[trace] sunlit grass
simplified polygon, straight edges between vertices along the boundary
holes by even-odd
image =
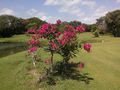
[[[57,85],[53,86],[46,85],[43,87],[38,87],[34,82],[34,78],[33,76],[29,74],[29,69],[33,67],[31,62],[29,58],[25,56],[26,52],[22,52],[12,55],[2,58],[0,58],[0,90],[44,90],[119,90],[120,88],[120,44],[120,38],[115,38],[111,36],[107,35],[98,37],[99,38],[94,38],[94,36],[90,33],[84,33],[79,36],[79,40],[85,41],[86,42],[90,42],[94,40],[94,42],[92,42],[92,48],[91,53],[87,53],[86,51],[82,50],[76,55],[78,56],[72,59],[72,60],[76,62],[77,62],[81,61],[85,63],[85,67],[82,72],[85,72],[90,74],[88,75],[95,79],[89,83],[91,84],[86,85],[84,82],[82,82],[74,80],[61,80],[57,82]],[[49,57],[51,55],[41,49],[39,53],[39,56],[40,54],[42,60],[43,60]],[[39,62],[37,71],[42,72],[44,66],[43,62]],[[55,55],[54,61],[60,60],[62,59],[59,55]]]
[[[25,42],[30,39],[30,36],[28,36],[24,34],[20,35],[15,35],[11,37],[5,38],[0,38],[0,42]]]

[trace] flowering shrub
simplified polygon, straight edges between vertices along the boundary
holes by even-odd
[[[76,27],[76,30],[79,32],[85,32],[85,26],[83,25],[78,25],[80,26]]]
[[[87,43],[85,44],[84,45],[84,49],[88,52],[90,52],[91,46],[91,44]]]
[[[62,23],[61,20],[57,20],[57,23],[58,25]]]
[[[29,53],[33,53],[33,52],[37,51],[37,47],[33,47],[28,50]]]
[[[84,63],[80,63],[79,65],[78,63],[78,67],[81,69],[84,68]]]
[[[63,62],[62,60],[63,67],[61,67],[65,70],[66,70],[68,65],[67,65],[69,62],[70,58],[72,58],[77,55],[76,54],[78,50],[78,46],[77,35],[79,33],[81,33],[85,31],[85,26],[83,25],[82,24],[76,27],[74,27],[69,24],[65,24],[64,29],[64,31],[60,31],[58,27],[62,24],[61,20],[59,20],[55,23],[57,24],[53,24],[47,23],[42,25],[39,29],[35,30],[34,29],[32,30],[27,31],[30,33],[33,32],[31,33],[35,32],[34,33],[31,40],[28,41],[28,45],[29,44],[31,48],[27,51],[33,55],[33,52],[34,54],[36,50],[37,51],[38,46],[40,43],[40,38],[44,38],[48,40],[49,44],[48,45],[47,51],[48,49],[51,53],[51,58],[44,61],[46,64],[50,64],[51,65],[50,72],[53,72],[53,65],[54,67],[53,57],[54,53],[58,53],[59,54],[63,57]],[[84,49],[88,52],[90,52],[91,46],[91,45],[87,43],[88,44],[84,44]],[[77,65],[81,68],[82,68],[85,66],[82,64]]]

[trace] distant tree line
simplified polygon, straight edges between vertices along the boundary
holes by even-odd
[[[47,23],[44,21],[40,20],[40,19],[35,17],[27,19],[24,19],[20,18],[10,15],[1,15],[0,18],[0,37],[10,37],[14,35],[21,34],[25,33],[30,27],[30,26],[34,24],[35,25],[38,27],[39,26],[44,23]]]
[[[43,21],[36,17],[34,17],[26,19],[19,18],[11,15],[1,15],[0,18],[0,37],[10,37],[17,34],[21,34],[25,33],[28,29],[34,26],[37,28],[38,28],[43,24],[48,22]],[[120,10],[114,10],[116,11],[109,12],[104,16],[103,16],[98,19],[97,18],[97,23],[88,25],[89,24],[83,24],[86,26],[86,31],[89,32],[93,32],[93,34],[97,37],[98,37],[100,32],[100,34],[111,33],[116,37],[120,37]],[[65,24],[69,24],[73,26],[74,27],[78,26],[79,25],[84,23],[82,23],[79,21],[72,21],[68,22],[64,21],[58,28],[60,28],[60,30],[64,30],[64,28]]]

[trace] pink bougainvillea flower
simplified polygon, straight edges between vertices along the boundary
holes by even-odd
[[[33,46],[34,45],[38,45],[40,43],[39,40],[32,39],[28,41],[28,45],[29,44]]]
[[[49,28],[50,28],[51,25],[47,23],[45,25],[44,23],[38,31],[39,34],[43,36],[43,35],[47,33]]]
[[[61,32],[58,32],[54,35],[58,38],[61,34]]]
[[[29,53],[33,53],[33,52],[37,51],[37,47],[33,47],[28,50]]]
[[[55,24],[43,24],[39,30],[38,29],[38,33],[42,36],[40,37],[47,38],[51,35],[56,36],[55,33],[56,35],[56,28]]]
[[[72,40],[76,35],[76,33],[71,31],[64,31],[63,35],[62,40],[65,40],[66,43]]]
[[[33,36],[32,34],[32,39],[35,39],[36,40],[40,38],[40,35],[38,34],[34,34]]]
[[[41,28],[42,29],[48,30],[47,29],[49,28],[50,24],[46,23],[42,25]]]
[[[79,32],[85,32],[85,26],[84,25],[80,25],[76,27],[76,31]]]
[[[67,43],[65,40],[62,40],[61,43],[63,46]]]
[[[66,44],[65,40],[61,39],[58,39],[59,45],[64,46]]]
[[[79,65],[78,63],[78,68],[83,69],[84,67],[84,63],[80,63]]]
[[[57,23],[58,25],[62,23],[60,19],[56,21],[58,22]]]
[[[87,43],[85,44],[83,45],[85,46],[83,46],[86,51],[89,52],[90,52],[92,46],[90,45],[92,44]]]
[[[40,29],[39,32],[41,35],[45,34],[46,30],[47,29]]]
[[[63,32],[61,37],[58,39],[57,39],[59,44],[62,46],[64,46],[74,39],[76,37],[76,33],[72,31],[67,30]]]
[[[75,30],[73,26],[68,24],[66,26],[65,24],[66,30],[66,31],[70,31],[74,32]]]
[[[55,24],[51,24],[50,28],[48,32],[50,33],[48,34],[55,34],[56,30],[56,28]]]
[[[52,49],[54,50],[58,49],[58,45],[57,47],[56,43],[53,42],[55,41],[50,41],[52,42],[49,42]]]

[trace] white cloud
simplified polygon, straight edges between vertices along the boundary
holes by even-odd
[[[85,12],[81,11],[81,7],[80,9],[81,6],[87,7],[91,9],[93,9],[97,7],[96,2],[92,0],[45,0],[44,6],[45,5],[58,6],[59,10],[57,11],[64,13],[62,12],[66,13],[71,14],[78,17],[79,18],[81,19],[79,20],[86,21],[88,20],[86,19],[89,19],[86,14]]]
[[[44,5],[48,5],[57,6],[59,7],[59,12],[65,12],[73,14],[77,14],[77,15],[81,13],[80,6],[86,6],[92,8],[96,6],[96,2],[92,0],[45,0],[45,1]]]
[[[44,4],[45,5],[55,5],[56,4],[55,0],[46,0]]]
[[[60,12],[71,13],[69,14],[77,15],[81,13],[80,9],[78,7],[74,6],[70,7],[71,6],[64,6],[60,8],[59,11]]]
[[[65,6],[63,5],[67,6],[71,6],[74,5],[79,4],[81,0],[45,0],[44,6],[45,5],[54,5]]]
[[[44,4],[45,5],[50,5],[54,6],[54,5],[59,7],[59,10],[57,11],[67,13],[77,16],[81,17],[84,16],[84,12],[81,12],[80,7],[79,9],[79,5],[82,0],[46,0]]]
[[[72,14],[73,15],[78,17],[77,20],[79,20],[85,23],[90,23],[88,24],[92,23],[95,23],[96,21],[96,19],[101,18],[99,17],[103,16],[109,11],[111,11],[106,8],[106,7],[98,5],[97,4],[95,0],[45,0],[44,6],[45,5],[57,6],[59,9],[58,11],[64,13]],[[85,11],[82,11],[82,7],[84,7],[88,9],[89,10],[91,11],[89,13]],[[120,0],[117,0],[118,3]]]
[[[84,14],[82,18],[80,17],[79,16],[79,20],[85,23],[89,24],[96,23],[96,19],[100,18],[100,17],[105,15],[108,11],[105,7],[101,6],[99,7],[98,7],[92,11],[92,12],[88,14]]]
[[[56,21],[57,20],[61,18],[59,17],[53,16],[43,15],[45,16],[37,17],[40,19],[44,21],[46,21],[50,23],[55,23]]]
[[[54,6],[54,5],[59,7],[59,12],[63,12],[67,13],[76,14],[80,13],[78,6],[78,4],[79,4],[81,0],[46,0],[44,4],[45,5],[50,5]]]
[[[33,15],[37,13],[38,11],[35,9],[31,9],[27,11],[27,14],[32,16]]]
[[[62,18],[54,16],[49,16],[49,19],[48,16],[46,21],[50,23],[55,23],[56,21],[57,20]]]
[[[120,0],[116,0],[117,3],[120,3]]]
[[[33,8],[33,9],[28,10],[27,13],[29,16],[34,17],[44,16],[46,14],[43,12],[41,12]]]
[[[87,16],[81,19],[84,23],[91,24],[96,22],[95,18],[92,16]]]
[[[94,15],[96,17],[104,16],[108,11],[105,7],[101,6],[102,7],[99,7],[95,10]]]
[[[92,0],[83,0],[81,3],[81,5],[86,6],[91,8],[95,8],[96,6],[96,2]]]
[[[49,23],[53,23],[59,18],[57,17],[47,15],[45,12],[42,12],[33,8],[27,11],[27,15],[30,17],[36,17],[44,21],[51,22]]]
[[[8,8],[4,8],[0,10],[0,15],[6,14],[9,15],[14,15],[15,14],[14,11]]]

